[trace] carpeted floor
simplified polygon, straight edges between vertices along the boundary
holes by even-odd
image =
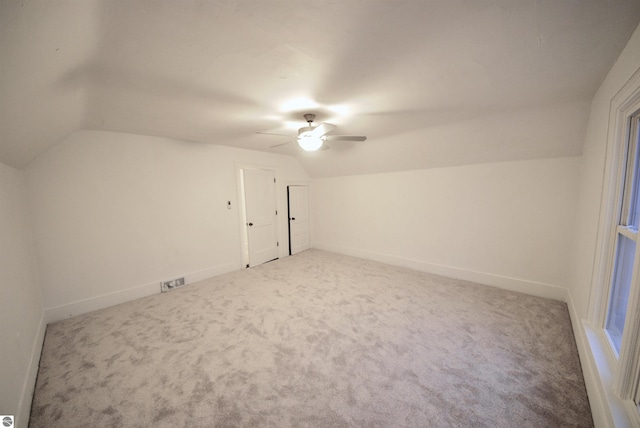
[[[48,325],[32,409],[30,427],[289,427],[589,427],[593,425],[567,309],[563,303],[311,249],[300,254],[253,268],[227,274],[179,289]]]

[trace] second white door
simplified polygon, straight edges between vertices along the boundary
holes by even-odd
[[[310,238],[309,205],[308,186],[302,185],[290,185],[288,189],[289,223],[290,251],[291,255],[295,254],[310,248]]]

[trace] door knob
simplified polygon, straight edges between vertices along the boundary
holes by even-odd
[[[249,224],[248,222],[248,226],[253,226],[253,223],[250,222]]]
[[[292,217],[291,220],[295,220],[295,217]]]

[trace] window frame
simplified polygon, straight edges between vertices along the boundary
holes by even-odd
[[[640,101],[631,108],[635,110],[624,119],[624,133],[619,134],[623,139],[618,143],[624,146],[619,163],[620,167],[616,174],[618,193],[616,199],[616,206],[611,208],[617,210],[617,221],[614,222],[611,234],[608,238],[611,242],[611,252],[607,267],[606,298],[603,302],[605,306],[600,320],[600,326],[605,332],[609,346],[609,352],[613,354],[615,359],[615,392],[624,400],[632,399],[637,404],[640,375],[640,318],[638,314],[640,307],[640,286],[639,281],[640,255],[638,230],[630,225],[634,199],[634,184],[639,187],[638,175],[640,168],[640,162],[637,158],[640,144],[638,130],[640,123]],[[606,330],[607,319],[613,292],[613,279],[616,274],[615,270],[617,246],[620,234],[634,241],[636,248],[624,329],[619,354],[615,350],[610,337]]]
[[[634,150],[640,151],[640,145],[638,131],[640,111],[640,70],[638,70],[611,101],[608,133],[597,239],[589,303],[588,324],[592,326],[600,341],[613,376],[609,385],[630,419],[640,424],[640,360],[640,247],[640,238],[637,231],[632,231],[635,236],[636,250],[632,279],[624,328],[619,355],[617,354],[606,330],[609,302],[612,289],[616,248],[622,224],[628,224],[630,219],[622,219],[625,208],[629,214],[629,203],[633,204],[632,198],[623,204],[625,192],[630,192],[629,180],[637,179],[640,172],[640,160],[633,173],[633,177],[625,174],[629,164],[629,156],[635,156]]]

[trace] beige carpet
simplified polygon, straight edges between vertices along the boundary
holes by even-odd
[[[48,325],[31,415],[31,427],[387,427],[589,427],[593,425],[567,309],[563,303],[431,275],[359,259],[313,250],[251,269],[231,273],[179,289]]]

